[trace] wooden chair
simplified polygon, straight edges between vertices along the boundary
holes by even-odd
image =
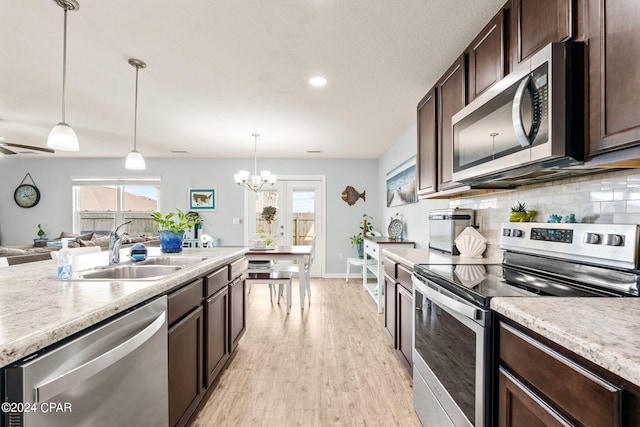
[[[305,291],[307,295],[309,303],[311,298],[310,285],[310,270],[314,262],[315,258],[316,240],[315,234],[311,239],[311,249],[310,254],[308,258],[305,263],[304,270],[305,280],[306,286]],[[274,271],[281,272],[286,272],[291,273],[294,277],[299,274],[299,269],[297,265],[288,264],[290,265],[274,265]]]
[[[286,312],[289,313],[292,305],[292,274],[289,272],[248,270],[246,275],[245,282],[248,287],[248,292],[250,292],[250,288],[252,283],[269,284],[270,298],[273,302],[273,294],[277,293],[278,296],[277,301],[278,305],[283,292],[283,287],[286,283],[287,288],[286,293],[287,293]],[[279,289],[276,290],[275,285],[279,285]]]

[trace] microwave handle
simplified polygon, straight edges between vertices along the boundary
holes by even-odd
[[[517,89],[514,98],[512,106],[512,122],[517,140],[522,147],[526,148],[530,146],[532,141],[529,138],[524,128],[524,124],[521,115],[521,108],[527,88],[530,82],[530,76],[528,76],[522,80]]]

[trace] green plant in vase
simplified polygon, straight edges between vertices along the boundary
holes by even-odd
[[[42,229],[41,224],[39,224],[37,225],[38,229],[37,233],[38,239],[44,240],[48,239],[47,238],[45,231]]]
[[[171,212],[165,215],[158,211],[154,211],[151,216],[158,225],[161,248],[162,253],[174,253],[182,251],[182,243],[184,238],[185,230],[195,226],[195,221],[179,209],[176,209],[176,212]]]
[[[356,247],[359,257],[362,258],[363,256],[363,242],[365,237],[373,232],[373,226],[370,220],[374,218],[366,214],[363,214],[363,220],[360,226],[360,232],[357,234],[350,237],[352,247]]]

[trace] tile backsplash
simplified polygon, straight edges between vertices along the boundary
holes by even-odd
[[[532,221],[539,222],[546,222],[551,214],[566,216],[573,213],[578,223],[625,223],[640,224],[640,169],[628,169],[620,171],[609,172],[552,182],[525,186],[513,190],[451,200],[450,207],[473,208],[476,212],[476,223],[480,225],[479,231],[489,240],[485,257],[500,258],[499,242],[500,224],[508,221],[510,208],[519,202],[524,202],[528,209],[538,211]]]

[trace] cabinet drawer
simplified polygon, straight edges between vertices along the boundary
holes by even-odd
[[[394,279],[397,277],[396,269],[397,263],[388,258],[384,258],[384,270],[385,274]]]
[[[229,267],[225,265],[225,266],[206,276],[206,292],[205,297],[209,297],[228,284],[229,278]]]
[[[621,417],[621,389],[602,379],[590,371],[522,332],[504,323],[500,323],[500,354],[501,364],[506,366],[535,389],[554,406],[585,425],[614,426],[620,425]],[[585,410],[585,402],[589,402],[588,410]]]
[[[413,295],[412,275],[412,271],[403,266],[399,264],[397,267],[397,281]]]
[[[196,307],[200,305],[203,297],[203,279],[199,279],[168,295],[168,324],[170,325],[175,321],[179,319]]]
[[[367,254],[371,255],[374,259],[378,259],[379,254],[378,253],[379,249],[379,245],[376,243],[366,240],[364,242],[364,252]]]
[[[228,281],[231,281],[238,277],[246,271],[248,267],[248,261],[246,257],[237,260],[229,264],[229,272]]]

